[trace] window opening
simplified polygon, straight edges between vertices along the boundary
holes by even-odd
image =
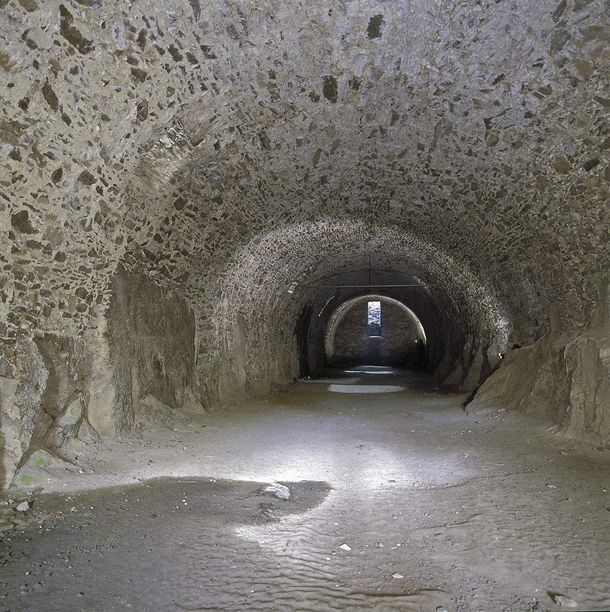
[[[368,301],[367,318],[367,336],[371,337],[381,336],[381,301]]]

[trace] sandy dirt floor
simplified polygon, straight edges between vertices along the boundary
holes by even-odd
[[[417,610],[437,612],[460,610],[602,610],[610,608],[610,456],[608,451],[592,450],[553,433],[548,424],[531,417],[500,412],[467,416],[460,406],[464,396],[439,394],[411,375],[350,373],[333,379],[300,382],[268,399],[169,429],[149,427],[123,440],[82,446],[77,466],[49,473],[43,492],[12,492],[3,498],[0,526],[0,610],[20,611],[123,610]],[[290,487],[291,500],[279,500],[263,488],[276,481]],[[31,508],[17,513],[15,506],[27,498]]]

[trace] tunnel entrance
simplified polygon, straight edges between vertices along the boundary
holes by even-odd
[[[379,295],[366,295],[348,300],[335,309],[328,322],[325,339],[325,362],[328,367],[384,366],[403,368],[420,368],[425,364],[426,336],[423,326],[415,314],[403,303],[395,299]]]
[[[469,301],[452,292],[445,291],[444,283],[422,278],[413,272],[372,265],[371,260],[368,266],[337,271],[301,285],[301,279],[286,286],[291,296],[296,290],[302,300],[293,315],[295,340],[292,358],[298,365],[298,376],[302,378],[322,378],[338,374],[337,370],[353,369],[358,365],[385,366],[401,370],[419,371],[433,378],[440,385],[453,388],[463,384],[470,389],[479,379],[486,366],[488,342],[476,325],[477,319]]]

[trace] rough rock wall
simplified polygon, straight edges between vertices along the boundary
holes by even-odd
[[[610,446],[610,307],[609,294],[607,286],[600,291],[600,299],[589,328],[580,333],[565,332],[560,308],[553,306],[551,316],[553,323],[551,330],[532,346],[512,350],[497,371],[484,382],[467,408],[471,411],[506,408],[543,414],[555,421],[566,434],[604,448]]]
[[[140,271],[130,271],[120,265],[113,283],[112,299],[108,315],[108,337],[112,366],[112,377],[114,388],[114,404],[113,411],[118,429],[130,428],[138,412],[147,409],[141,406],[141,399],[151,396],[173,409],[199,412],[203,409],[196,395],[198,386],[195,376],[196,351],[194,314],[184,299],[166,291],[152,282]]]
[[[194,315],[184,300],[160,288],[142,274],[119,266],[112,288],[111,306],[108,310],[101,309],[95,323],[82,336],[72,337],[39,332],[34,339],[21,338],[17,343],[12,366],[5,358],[0,375],[0,487],[8,486],[19,468],[39,449],[70,460],[70,442],[75,438],[90,440],[100,434],[118,434],[132,427],[136,421],[164,421],[179,418],[180,413],[204,412],[197,394]]]
[[[189,95],[200,77],[170,70],[176,65],[169,50],[176,35],[174,11],[158,11],[157,3],[142,2],[128,8],[124,3],[47,2],[2,2],[0,9],[0,79],[3,102],[0,119],[0,144],[2,151],[1,197],[3,274],[4,338],[13,339],[22,327],[49,330],[59,334],[82,333],[98,304],[103,301],[119,257],[131,245],[154,235],[159,215],[163,218],[166,204],[164,186],[171,176],[182,146],[187,147],[171,120],[184,95]],[[165,152],[171,149],[170,159],[157,165],[155,175],[147,174],[144,157],[158,155],[159,147]],[[182,8],[192,15],[189,3]]]
[[[571,324],[585,324],[596,274],[608,264],[607,166],[602,159],[609,142],[605,131],[607,8],[604,2],[511,0],[498,9],[495,2],[464,2],[431,12],[428,2],[345,3],[329,9],[326,3],[174,2],[169,8],[156,2],[9,2],[1,6],[2,151],[2,200],[3,310],[10,340],[22,324],[59,331],[86,325],[123,252],[142,246],[156,273],[171,282],[187,278],[192,285],[208,284],[234,251],[280,224],[330,217],[374,220],[415,236],[466,264],[504,302],[514,324],[514,341],[530,342],[546,330],[548,303],[566,301]],[[378,35],[368,35],[371,18],[381,19]]]
[[[77,437],[88,439],[96,435],[89,421],[88,409],[92,382],[93,365],[96,359],[96,347],[92,330],[88,330],[83,337],[72,338],[51,333],[38,333],[34,339],[22,338],[17,342],[14,358],[15,365],[0,374],[0,463],[2,469],[0,486],[8,486],[16,471],[35,451],[42,449],[70,459],[69,441]]]
[[[68,435],[78,435],[90,403],[98,426],[110,432],[117,424],[112,408],[114,389],[111,377],[113,362],[105,334],[107,323],[105,313],[111,294],[111,281],[120,257],[128,247],[152,236],[167,206],[165,186],[179,164],[181,152],[190,147],[171,120],[184,97],[200,87],[199,76],[172,72],[171,41],[178,35],[172,11],[158,11],[158,3],[143,2],[127,8],[123,2],[0,2],[0,267],[0,404],[2,484],[8,484],[16,467],[38,446],[56,450]],[[158,158],[161,151],[165,157],[150,173],[146,160]],[[182,8],[192,15],[192,8],[187,2]]]
[[[319,3],[277,5],[272,19],[261,6],[252,11],[242,3],[239,28],[223,49],[238,74],[226,73],[235,93],[230,107],[240,125],[223,124],[222,139],[215,129],[221,124],[218,108],[195,103],[184,128],[199,143],[180,181],[180,202],[187,214],[172,214],[159,231],[161,242],[147,246],[162,275],[177,274],[191,284],[194,296],[223,276],[232,253],[280,227],[319,220],[350,221],[356,219],[398,229],[408,241],[412,236],[460,261],[499,299],[512,322],[514,342],[530,343],[547,331],[547,306],[557,299],[569,305],[567,318],[572,326],[586,325],[596,279],[608,263],[607,169],[602,156],[608,145],[605,124],[606,58],[603,51],[607,14],[603,2],[509,2],[499,10],[494,2],[465,2],[430,13],[428,2],[385,2],[377,5],[355,2],[329,9]],[[367,26],[372,14],[384,15],[380,38],[368,39]],[[194,274],[191,258],[184,261],[183,252],[195,252],[203,263]],[[301,272],[317,263],[316,256],[302,260]],[[285,241],[301,241],[300,232],[285,233]],[[276,36],[271,23],[282,23],[282,33]],[[167,265],[168,249],[174,259]],[[192,222],[205,217],[205,225]]]
[[[40,405],[48,374],[36,345],[31,341],[20,345],[13,356],[14,362],[11,372],[3,372],[0,384],[0,487],[5,487],[10,483],[20,461],[29,448],[34,430],[39,419],[41,410]],[[18,378],[17,371],[21,374]]]

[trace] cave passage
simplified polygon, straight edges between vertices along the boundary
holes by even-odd
[[[0,610],[276,610],[385,609],[434,611],[610,609],[608,463],[610,444],[610,184],[608,0],[394,0],[329,2],[325,0],[0,0]]]
[[[325,376],[332,370],[368,366],[375,367],[386,366],[398,369],[426,371],[438,382],[446,381],[447,386],[469,385],[466,379],[479,379],[485,376],[498,364],[498,353],[488,349],[492,346],[503,347],[505,340],[501,327],[493,320],[485,320],[489,312],[477,315],[467,296],[458,294],[461,305],[450,294],[453,290],[449,281],[441,278],[430,281],[428,271],[416,268],[411,261],[392,261],[392,268],[370,265],[373,257],[369,256],[368,267],[333,271],[300,287],[293,287],[293,291],[300,290],[304,304],[297,318],[295,336],[298,349],[299,377]]]

